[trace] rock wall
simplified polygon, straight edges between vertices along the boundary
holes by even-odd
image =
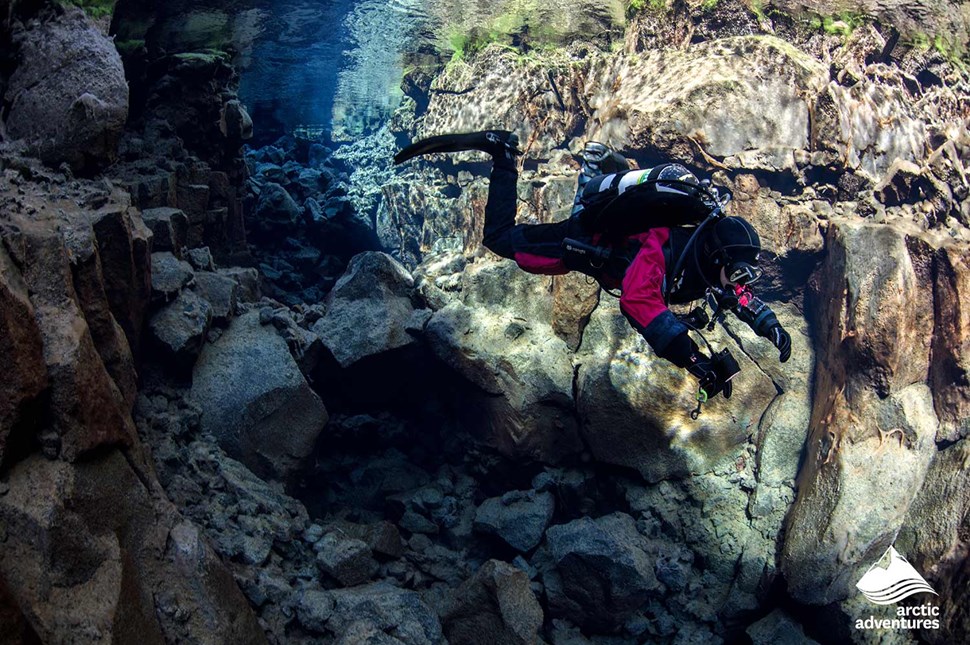
[[[866,610],[853,583],[893,542],[941,594],[942,628],[916,635],[927,642],[957,641],[966,630],[968,368],[967,261],[970,216],[965,76],[942,55],[900,40],[885,22],[926,2],[873,7],[883,21],[842,29],[808,26],[791,13],[753,12],[743,2],[669,3],[632,14],[620,48],[621,6],[573,4],[539,30],[559,5],[485,4],[458,16],[431,2],[428,16],[504,24],[496,44],[471,43],[446,66],[444,49],[419,49],[402,87],[411,95],[369,137],[345,146],[289,138],[240,154],[254,124],[235,96],[236,76],[227,56],[204,45],[243,38],[248,22],[222,5],[180,16],[181,2],[157,10],[132,1],[114,27],[146,39],[120,47],[131,87],[123,133],[114,109],[84,112],[93,120],[79,156],[44,157],[29,133],[6,131],[0,159],[0,344],[8,371],[0,396],[0,632],[44,641],[489,643],[776,642],[782,633],[803,639],[867,641],[851,622]],[[572,155],[588,137],[604,139],[642,166],[673,157],[733,189],[732,213],[751,219],[763,236],[771,267],[759,288],[793,336],[793,358],[781,366],[774,348],[735,320],[709,336],[716,347],[730,347],[744,367],[731,400],[716,399],[692,421],[694,381],[655,357],[608,296],[579,276],[533,277],[480,247],[488,167],[476,152],[392,168],[387,158],[396,142],[447,131],[500,126],[517,129],[527,150],[519,184],[520,222],[553,222],[569,216],[577,165]],[[35,36],[66,30],[110,59],[93,87],[117,87],[119,61],[78,11],[21,6],[8,20],[24,22],[22,52],[41,46]],[[60,83],[50,109],[74,111],[76,86]],[[7,105],[21,69],[19,59],[0,70]],[[69,173],[93,173],[116,158],[121,161],[91,181]]]

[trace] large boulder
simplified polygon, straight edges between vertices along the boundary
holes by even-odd
[[[538,633],[543,623],[543,611],[530,586],[529,577],[521,570],[507,563],[496,560],[490,560],[481,566],[477,573],[456,590],[442,616],[444,633],[450,643],[508,643],[514,645],[530,645],[539,641]]]
[[[411,296],[414,280],[405,268],[387,254],[376,252],[367,252],[355,256],[328,296],[326,313],[312,328],[342,367],[348,367],[367,357],[416,343],[415,331],[419,333],[430,312],[415,309]]]
[[[328,419],[327,411],[317,395],[310,389],[283,340],[272,326],[261,326],[258,312],[250,312],[234,320],[227,331],[214,343],[204,347],[193,371],[192,397],[202,408],[202,428],[213,434],[229,455],[245,464],[261,475],[285,480],[296,474],[314,447],[318,436]]]
[[[823,604],[846,599],[855,592],[853,585],[893,541],[925,479],[936,450],[936,438],[941,427],[928,381],[934,325],[934,299],[925,288],[933,282],[933,255],[927,244],[905,229],[840,220],[830,225],[827,242],[829,253],[814,288],[814,297],[824,304],[815,311],[818,348],[809,453],[799,478],[799,495],[789,515],[782,564],[792,594],[803,602]]]
[[[150,469],[114,449],[75,465],[35,455],[15,465],[8,475],[5,494],[0,497],[0,525],[4,530],[4,547],[0,552],[0,574],[10,595],[24,611],[33,630],[41,642],[94,641],[160,643],[173,642],[232,643],[258,644],[267,642],[255,617],[226,567],[206,543],[196,526],[185,520],[164,497]]]
[[[611,629],[659,594],[660,585],[654,572],[654,560],[647,552],[649,545],[637,531],[634,521],[629,515],[615,513],[594,520],[584,517],[566,524],[550,527],[546,533],[547,547],[551,561],[551,568],[544,572],[543,578],[550,611],[553,615],[566,618],[580,625],[596,629]]]
[[[82,10],[71,6],[51,14],[46,19],[32,21],[17,39],[20,51],[19,64],[10,78],[5,95],[10,102],[6,123],[7,134],[12,138],[26,140],[30,149],[48,163],[55,164],[66,161],[77,169],[105,164],[115,158],[117,143],[128,117],[128,87],[121,59],[112,41],[99,32]]]
[[[692,420],[688,414],[696,407],[697,381],[683,370],[656,356],[622,316],[614,299],[600,303],[586,330],[578,357],[579,365],[576,384],[577,404],[582,423],[581,430],[594,456],[600,461],[637,469],[647,479],[653,481],[706,471],[735,453],[777,395],[773,380],[749,358],[723,330],[706,335],[715,346],[730,348],[742,367],[742,373],[733,380],[734,395],[729,401],[719,396],[706,403],[698,419]],[[795,335],[795,351],[805,353],[808,342],[807,337]]]
[[[567,344],[552,331],[552,300],[549,294],[549,278],[525,274],[513,262],[480,260],[469,266],[463,276],[462,300],[452,302],[434,314],[426,328],[427,337],[436,356],[480,389],[484,396],[468,400],[469,427],[476,430],[481,439],[508,455],[533,457],[550,462],[582,450],[572,409],[573,369]]]

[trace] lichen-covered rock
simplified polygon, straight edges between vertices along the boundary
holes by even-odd
[[[214,343],[204,347],[193,371],[192,397],[202,408],[202,429],[213,434],[229,455],[241,461],[258,473],[270,477],[285,480],[296,474],[315,445],[318,436],[328,419],[327,412],[318,396],[310,389],[283,340],[272,326],[261,326],[258,312],[251,312],[234,320],[227,331]]]
[[[454,591],[450,603],[442,616],[442,623],[445,636],[451,643],[508,643],[516,645],[528,645],[538,641],[543,619],[542,609],[531,588],[528,576],[522,571],[507,563],[496,560],[490,560],[483,564],[475,575]]]
[[[33,20],[19,36],[20,62],[10,78],[5,94],[11,102],[5,128],[11,138],[26,140],[30,149],[48,163],[55,164],[65,161],[77,169],[105,164],[115,158],[117,144],[128,115],[128,88],[121,59],[111,40],[101,34],[80,9],[69,7],[42,20]]]
[[[415,333],[420,331],[430,312],[425,312],[422,317],[410,298],[414,280],[404,267],[388,255],[376,252],[367,252],[355,256],[344,274],[328,296],[326,313],[312,328],[343,368],[347,367],[367,357],[416,343]]]

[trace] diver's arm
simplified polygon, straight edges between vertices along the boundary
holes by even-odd
[[[688,327],[675,317],[666,306],[663,296],[664,264],[661,246],[670,234],[666,229],[655,229],[646,240],[624,276],[620,306],[622,312],[631,324],[646,340],[657,355],[688,371],[697,378],[709,397],[721,392],[729,398],[731,394],[730,382],[724,383],[719,381],[709,358],[703,354],[688,334]]]
[[[768,305],[754,295],[751,290],[746,288],[739,295],[737,304],[733,309],[736,315],[760,336],[769,339],[775,347],[779,349],[779,360],[783,363],[790,359],[791,351],[791,338]]]

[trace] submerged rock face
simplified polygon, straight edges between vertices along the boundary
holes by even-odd
[[[46,642],[63,640],[66,634],[121,642],[134,639],[149,643],[181,642],[198,639],[202,642],[262,643],[266,642],[233,579],[191,523],[185,522],[158,489],[144,486],[146,474],[116,449],[77,466],[36,456],[19,463],[9,474],[9,490],[0,500],[0,519],[7,539],[0,560],[0,572],[19,605],[27,609],[33,631]],[[57,588],[57,593],[43,593],[44,588]]]
[[[11,77],[5,95],[10,102],[10,109],[6,119],[7,132],[12,138],[25,140],[31,151],[45,161],[55,165],[65,160],[78,170],[103,165],[116,157],[116,147],[128,115],[128,88],[121,59],[112,42],[95,29],[83,11],[73,6],[44,19],[32,21],[18,39],[21,61]]]
[[[467,405],[469,423],[485,441],[509,456],[525,455],[545,461],[556,461],[581,449],[575,420],[572,414],[572,367],[567,346],[552,330],[550,324],[551,304],[544,295],[547,279],[523,274],[511,261],[475,263],[464,276],[466,283],[462,302],[453,302],[436,312],[425,329],[428,341],[437,357],[479,388],[483,393]]]
[[[817,313],[817,329],[821,332],[819,380],[813,405],[807,464],[801,475],[802,492],[790,515],[783,562],[794,597],[818,604],[844,599],[874,559],[878,558],[893,541],[923,483],[935,454],[937,436],[943,429],[934,407],[933,392],[928,385],[931,347],[934,341],[933,252],[925,243],[893,227],[833,221],[828,234],[829,253],[816,285],[819,301],[826,303]]]
[[[235,319],[219,340],[204,347],[193,373],[192,397],[202,409],[202,428],[214,435],[230,456],[238,459],[263,476],[285,481],[298,473],[305,459],[313,449],[317,438],[328,419],[327,411],[317,395],[310,389],[283,340],[272,326],[262,326],[258,312],[251,312]]]
[[[136,391],[135,361],[131,350],[142,333],[151,293],[150,234],[123,194],[108,191],[103,183],[73,182],[33,161],[4,155],[0,193],[5,194],[0,224],[0,349],[7,367],[0,389],[0,455],[4,476],[0,498],[0,528],[5,542],[0,558],[4,636],[19,634],[42,641],[91,640],[166,642],[266,642],[254,616],[227,569],[189,521],[165,498],[130,417]],[[11,606],[22,616],[14,625],[9,622]]]

